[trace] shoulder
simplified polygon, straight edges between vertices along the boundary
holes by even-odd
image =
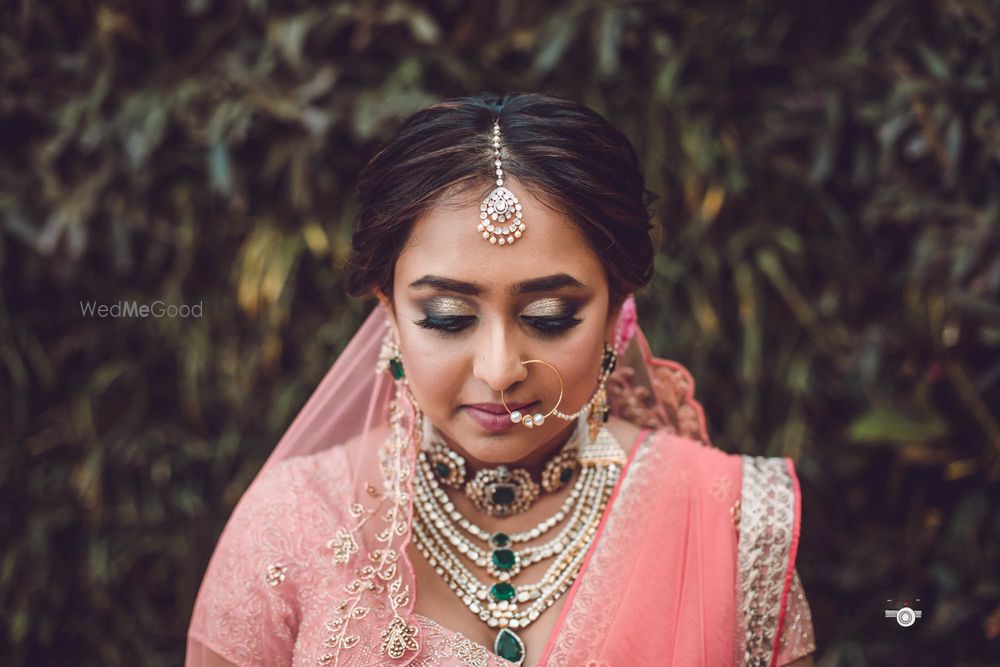
[[[741,489],[737,518],[742,540],[756,542],[764,538],[762,534],[771,535],[776,531],[787,534],[797,542],[800,518],[801,498],[798,479],[793,462],[789,457],[740,455]]]
[[[240,498],[219,538],[205,574],[192,615],[189,635],[237,664],[278,664],[287,661],[301,611],[301,602],[319,582],[316,564],[323,551],[323,544],[346,519],[351,477],[343,447],[335,446],[316,454],[290,458],[265,467]]]
[[[741,458],[739,454],[732,454],[689,437],[678,434],[666,429],[646,430],[631,454],[625,473],[624,485],[643,489],[644,494],[665,506],[676,505],[678,501],[695,501],[696,505],[686,504],[690,511],[708,512],[703,517],[714,516],[720,530],[727,524],[733,533],[733,506],[737,503],[740,493]],[[637,436],[643,429],[636,429]]]
[[[738,495],[742,466],[742,454],[730,453],[711,445],[707,445],[696,439],[664,429],[659,429],[650,433],[648,448],[662,451],[661,456],[667,461],[665,466],[684,472],[686,477],[697,483],[707,492],[714,496],[718,496],[717,500],[735,499]]]

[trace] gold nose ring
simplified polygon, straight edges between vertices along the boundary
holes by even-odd
[[[537,426],[541,426],[547,418],[557,411],[563,398],[564,390],[564,384],[561,375],[555,367],[548,363],[537,359],[521,361],[522,366],[533,363],[543,364],[555,372],[559,380],[560,388],[559,396],[554,407],[547,414],[536,413],[532,415],[528,415],[522,414],[519,410],[511,411],[506,404],[503,389],[501,391],[501,400],[504,407],[507,411],[512,422],[521,424],[529,429]]]

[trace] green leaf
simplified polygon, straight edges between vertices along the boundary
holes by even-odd
[[[949,432],[948,424],[938,415],[926,414],[917,419],[889,406],[877,406],[853,420],[847,428],[849,437],[853,442],[860,444],[883,443],[925,443],[945,437]]]

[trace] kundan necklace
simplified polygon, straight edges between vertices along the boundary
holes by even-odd
[[[548,460],[542,470],[539,484],[526,469],[507,465],[480,468],[467,482],[468,476],[465,459],[441,440],[434,432],[428,420],[424,423],[424,442],[428,444],[426,452],[433,473],[439,483],[452,488],[461,489],[479,510],[494,517],[505,517],[527,511],[538,498],[541,492],[552,493],[563,487],[573,476],[579,465],[579,451],[584,429],[578,416],[578,423],[571,436],[555,455]]]
[[[526,648],[516,631],[527,627],[568,590],[579,572],[625,461],[625,453],[607,429],[602,427],[596,438],[576,449],[581,473],[560,509],[531,529],[515,533],[488,532],[457,511],[435,473],[433,461],[426,451],[420,451],[414,486],[415,495],[413,529],[415,544],[427,561],[469,610],[490,627],[499,629],[494,641],[494,652],[515,664],[523,664]],[[515,578],[529,565],[550,561],[541,579],[535,582],[515,582]],[[518,548],[514,546],[548,535],[557,525],[561,528],[546,542]]]

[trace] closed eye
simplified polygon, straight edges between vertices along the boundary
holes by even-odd
[[[572,315],[555,317],[521,316],[521,320],[525,322],[543,336],[549,336],[556,335],[580,324],[582,320]],[[416,321],[415,324],[423,328],[437,331],[446,335],[456,334],[469,327],[477,320],[477,316],[456,316],[438,317],[427,315],[424,319]]]

